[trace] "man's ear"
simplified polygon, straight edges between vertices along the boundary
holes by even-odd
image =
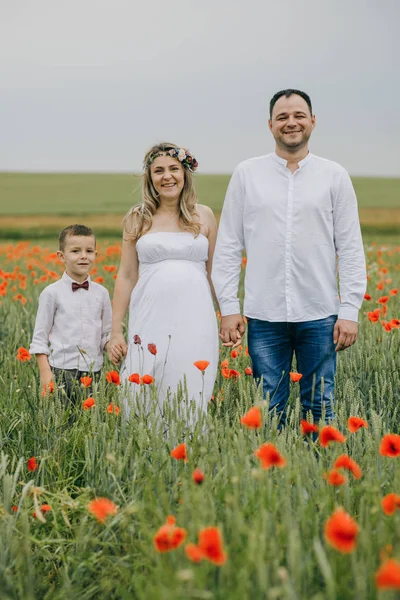
[[[268,119],[268,125],[271,132],[272,130],[272,120],[270,119]]]
[[[312,125],[312,129],[314,129],[316,125],[316,116],[314,115],[312,115],[311,119]]]

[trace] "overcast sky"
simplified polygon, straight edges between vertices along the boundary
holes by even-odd
[[[163,139],[191,148],[200,163],[199,172],[231,172],[239,161],[272,151],[274,142],[267,126],[269,98],[277,91],[291,86],[309,92],[318,123],[309,146],[314,153],[340,162],[354,175],[400,176],[400,67],[400,0],[187,0],[0,0],[0,170],[59,171],[139,171],[146,148]]]

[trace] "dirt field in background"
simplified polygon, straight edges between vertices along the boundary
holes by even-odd
[[[37,230],[42,228],[48,230],[59,230],[75,221],[71,216],[60,216],[54,215],[44,216],[40,215],[36,216],[0,216],[0,232],[5,237],[8,231],[26,231],[29,236],[29,230]],[[390,228],[399,227],[400,231],[400,209],[380,209],[376,208],[370,209],[360,209],[360,216],[361,224],[372,227],[382,228],[386,227]],[[95,230],[101,230],[103,233],[109,230],[113,232],[122,228],[122,221],[123,215],[117,214],[89,214],[91,215],[77,217],[77,221],[90,225]]]

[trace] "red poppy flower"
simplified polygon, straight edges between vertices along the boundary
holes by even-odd
[[[399,289],[395,288],[389,291],[390,296],[391,295],[394,296],[398,294],[398,290]]]
[[[237,379],[241,376],[240,372],[234,369],[230,369],[229,372],[229,378],[236,379]]]
[[[289,373],[290,377],[290,380],[293,382],[297,382],[301,379],[303,375],[299,373],[291,372]]]
[[[385,330],[385,331],[390,332],[392,329],[392,327],[390,323],[386,323],[382,322],[382,325]]]
[[[364,420],[360,418],[355,416],[351,416],[348,420],[347,425],[348,425],[348,429],[351,433],[355,433],[356,431],[362,427],[368,428],[368,423]]]
[[[325,524],[324,534],[327,542],[335,549],[343,553],[350,553],[355,550],[357,537],[359,531],[359,527],[352,517],[342,508],[337,508]]]
[[[398,509],[400,509],[400,496],[394,493],[388,493],[381,501],[382,508],[386,515],[391,515]]]
[[[198,468],[193,471],[192,476],[193,481],[198,485],[202,484],[205,478],[205,476],[203,472]]]
[[[140,384],[140,377],[139,373],[133,373],[128,377],[128,381],[132,382],[130,383]]]
[[[400,562],[394,559],[389,559],[383,564],[382,564],[375,574],[375,580],[377,588],[382,589],[391,589],[400,590]]]
[[[199,542],[197,546],[193,544],[188,544],[185,549],[187,557],[194,562],[200,562],[200,560],[205,559],[218,566],[222,565],[227,561],[227,556],[224,550],[221,532],[217,527],[208,527],[199,531],[198,538]]]
[[[398,329],[400,326],[400,320],[396,318],[393,318],[390,322],[391,327],[394,328]]]
[[[209,365],[210,364],[209,361],[204,360],[200,360],[193,363],[195,367],[196,367],[202,372],[206,370],[206,369]]]
[[[53,393],[55,389],[55,385],[53,381],[50,381],[48,384],[43,386],[42,395],[42,397],[44,397],[48,394],[49,394]]]
[[[17,352],[16,357],[16,359],[22,362],[25,362],[31,360],[31,355],[27,349],[23,347],[20,347]]]
[[[204,558],[216,565],[221,566],[226,562],[227,556],[223,548],[222,536],[220,530],[216,527],[209,527],[201,530],[198,535],[199,541],[198,545],[203,554]]]
[[[154,537],[154,541],[155,549],[159,552],[167,552],[178,548],[186,538],[187,533],[185,529],[175,526],[176,521],[174,516],[169,515],[167,518],[166,523],[159,528]]]
[[[155,356],[157,353],[157,348],[155,344],[154,343],[150,343],[149,342],[148,347],[149,352]]]
[[[380,304],[386,304],[388,302],[389,298],[389,296],[383,296],[379,298],[377,302]]]
[[[300,425],[302,434],[305,435],[316,432],[318,432],[319,427],[315,424],[310,423],[306,420],[301,420],[301,421]]]
[[[16,512],[18,511],[18,507],[16,505],[12,505],[11,507],[11,511]]]
[[[44,503],[46,504],[42,504],[42,505],[40,508],[41,512],[43,513],[50,512],[52,509],[51,505]],[[37,516],[36,512],[33,512],[33,517],[36,518]]]
[[[327,481],[330,485],[336,486],[340,486],[346,483],[347,481],[346,477],[341,473],[335,469],[333,469],[327,473],[326,472],[323,476]]]
[[[107,382],[111,383],[118,386],[119,384],[120,386],[120,377],[118,372],[116,371],[110,371],[106,373],[106,378]]]
[[[35,457],[32,457],[28,459],[27,463],[27,467],[28,471],[33,472],[37,470],[39,466],[37,462]]]
[[[370,294],[366,293],[364,295],[364,300],[370,301],[372,298],[372,296]]]
[[[90,386],[92,382],[92,378],[88,376],[83,376],[85,377],[81,377],[80,380],[81,382],[84,387],[88,387]]]
[[[231,358],[235,359],[236,357],[237,359],[238,354],[239,354],[237,350],[232,350],[230,354]]]
[[[154,378],[150,375],[149,374],[145,374],[141,379],[141,383],[148,385],[152,384],[154,382]]]
[[[387,434],[382,438],[379,451],[382,456],[393,458],[400,456],[400,435],[394,434]]]
[[[380,290],[381,291],[383,290],[384,284],[382,280],[381,282],[380,282],[376,285],[376,289]]]
[[[229,365],[229,361],[230,360],[226,359],[221,362],[221,369],[228,369]]]
[[[262,424],[262,414],[260,408],[254,405],[240,420],[241,424],[250,429],[257,429],[261,428]]]
[[[170,456],[177,460],[184,460],[184,462],[188,462],[187,456],[186,445],[187,444],[184,443],[180,444],[175,448],[171,451]]]
[[[331,441],[332,442],[344,443],[346,440],[345,436],[338,430],[334,426],[326,425],[320,430],[319,437],[320,442],[322,447],[327,447]]]
[[[368,312],[367,315],[370,322],[377,322],[379,319],[379,314],[378,314],[374,311],[372,312]]]
[[[254,375],[253,374],[252,368],[250,367],[246,367],[245,370],[245,375],[250,376]]]
[[[260,459],[262,468],[264,469],[268,469],[274,466],[281,468],[285,466],[286,462],[285,458],[281,455],[275,445],[271,443],[265,443],[260,446],[259,449],[254,452],[255,456]]]
[[[112,403],[110,403],[107,408],[107,412],[110,414],[114,413],[113,412],[117,415],[119,414],[120,410],[120,408]]]
[[[343,454],[336,459],[334,463],[334,468],[339,469],[341,468],[346,469],[351,472],[356,479],[360,479],[362,475],[361,469],[356,461],[355,461],[347,455]]]
[[[185,552],[187,556],[191,561],[195,563],[199,563],[203,558],[204,556],[202,550],[196,545],[192,543],[185,545]]]
[[[88,510],[100,523],[104,523],[106,519],[110,516],[114,516],[118,513],[118,508],[115,503],[110,500],[106,498],[98,498],[89,502],[87,506]]]
[[[87,410],[95,406],[95,402],[94,398],[90,397],[83,401],[82,405],[84,410]]]

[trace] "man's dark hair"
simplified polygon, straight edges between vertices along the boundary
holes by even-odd
[[[60,232],[58,240],[59,242],[59,250],[63,252],[66,244],[66,238],[69,236],[80,236],[91,237],[91,236],[95,237],[92,229],[84,225],[75,224],[66,227]]]
[[[272,118],[272,112],[277,100],[283,96],[286,96],[288,99],[292,94],[298,95],[304,99],[309,107],[310,113],[312,116],[312,106],[310,96],[306,93],[302,91],[295,89],[286,89],[278,92],[272,97],[269,108],[270,112],[270,118]]]

